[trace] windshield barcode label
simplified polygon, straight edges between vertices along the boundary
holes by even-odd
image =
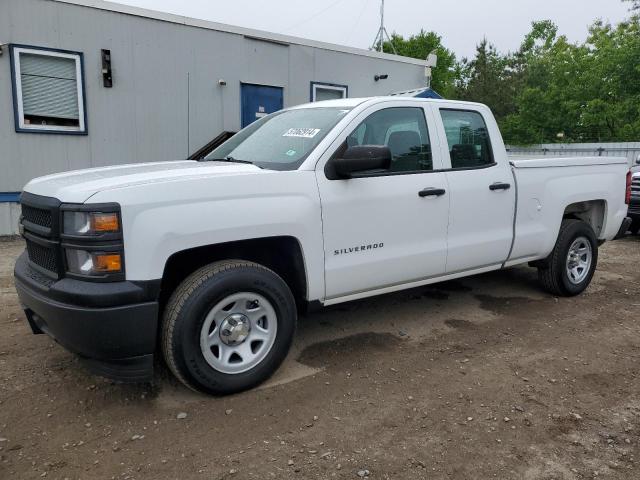
[[[308,138],[312,138],[316,136],[320,131],[320,129],[312,128],[291,128],[283,134],[283,137],[291,137]]]

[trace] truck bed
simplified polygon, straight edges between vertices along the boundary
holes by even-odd
[[[509,159],[517,190],[517,201],[513,250],[507,265],[529,260],[544,258],[553,249],[563,216],[568,214],[582,219],[591,224],[598,239],[603,241],[613,239],[627,213],[626,208],[622,201],[625,190],[625,173],[628,169],[628,160],[624,157],[546,157]]]

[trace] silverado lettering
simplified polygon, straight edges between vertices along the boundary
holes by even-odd
[[[383,248],[385,243],[378,243],[376,244],[372,244],[347,248],[348,249],[342,249],[334,250],[334,255],[339,255],[357,252],[361,252],[376,249]]]

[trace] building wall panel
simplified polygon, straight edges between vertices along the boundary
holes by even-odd
[[[224,130],[238,130],[240,126],[240,83],[244,82],[283,87],[285,107],[308,102],[311,82],[316,81],[348,85],[350,97],[377,95],[422,86],[424,79],[424,69],[422,65],[368,52],[358,54],[302,44],[259,40],[243,33],[243,29],[231,26],[228,31],[213,30],[209,22],[190,21],[191,25],[180,25],[180,17],[166,15],[167,21],[108,10],[106,3],[94,2],[99,9],[52,0],[0,0],[0,42],[78,51],[84,54],[85,94],[88,117],[88,135],[80,136],[15,132],[9,56],[6,46],[0,60],[0,170],[0,191],[19,191],[29,179],[46,174],[74,169],[117,164],[185,158]],[[104,47],[112,52],[113,88],[102,87],[101,51]],[[375,73],[390,75],[388,80],[374,82]],[[226,86],[217,85],[220,79],[226,80]],[[127,11],[131,8],[112,6]]]

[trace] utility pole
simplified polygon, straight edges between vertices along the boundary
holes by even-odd
[[[379,29],[372,46],[372,50],[376,50],[383,53],[383,46],[386,39],[391,46],[394,54],[397,54],[397,52],[386,29],[384,22],[384,13],[385,9],[384,4],[384,0],[381,0],[381,4],[380,13],[381,21]]]

